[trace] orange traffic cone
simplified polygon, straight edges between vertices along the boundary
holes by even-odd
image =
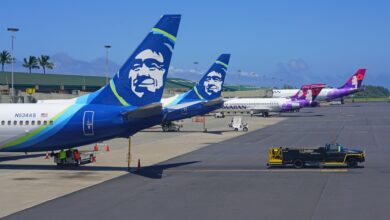
[[[49,159],[49,153],[47,151],[46,154],[45,159]]]
[[[96,156],[93,156],[92,159],[92,163],[96,162]]]
[[[107,153],[108,152],[110,151],[110,146],[108,145],[107,144],[105,149]]]
[[[99,151],[99,148],[97,144],[95,144],[94,149],[94,151]]]
[[[141,163],[139,158],[138,161],[137,169],[141,169]]]

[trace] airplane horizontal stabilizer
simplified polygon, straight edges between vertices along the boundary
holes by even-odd
[[[150,117],[157,116],[162,114],[162,104],[160,103],[154,103],[135,109],[126,111],[121,113],[121,114],[123,117],[123,119],[127,121],[135,119],[142,119]]]
[[[217,105],[221,104],[221,106],[224,102],[223,98],[219,97],[219,98],[214,99],[203,103],[203,106],[207,106],[205,107]]]

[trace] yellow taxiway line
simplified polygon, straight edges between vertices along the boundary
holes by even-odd
[[[301,172],[325,172],[329,173],[336,172],[334,173],[341,172],[347,172],[350,170],[346,169],[168,169],[163,172],[169,171],[167,172],[196,172],[200,173],[213,172],[222,172],[220,173],[227,172],[225,173],[232,172],[237,172],[248,173],[252,172],[254,173],[258,172],[271,173],[276,173]]]

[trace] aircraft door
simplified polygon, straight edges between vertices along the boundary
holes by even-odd
[[[85,136],[93,136],[94,134],[94,126],[93,122],[94,118],[94,111],[86,111],[84,112],[83,121],[83,132]]]

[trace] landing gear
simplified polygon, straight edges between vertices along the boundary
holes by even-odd
[[[262,116],[266,118],[267,117],[269,117],[269,112],[264,112],[263,111]]]
[[[182,124],[178,124],[174,122],[173,122],[169,121],[171,122],[166,122],[161,125],[162,127],[163,132],[167,132],[172,131],[177,132],[181,130],[179,129],[183,127],[183,125]]]

